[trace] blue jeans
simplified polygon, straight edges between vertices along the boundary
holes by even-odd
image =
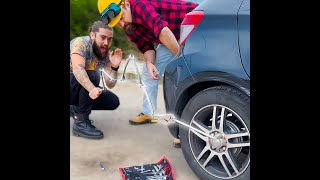
[[[163,45],[159,44],[156,49],[156,52],[155,65],[159,72],[159,80],[155,80],[151,79],[147,71],[147,70],[146,64],[144,64],[142,74],[142,80],[144,83],[146,87],[153,108],[153,112],[155,115],[157,108],[157,102],[158,86],[160,78],[162,78],[164,71],[166,67],[173,58],[174,57],[172,53]],[[142,113],[147,114],[145,115],[151,116],[153,115],[147,100],[146,95],[144,95],[143,100],[142,109]]]

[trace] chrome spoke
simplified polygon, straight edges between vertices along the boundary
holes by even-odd
[[[208,163],[216,154],[212,151],[211,152],[209,156],[203,164],[202,166],[205,168]]]
[[[220,132],[224,132],[223,129],[223,127],[226,115],[225,114],[225,108],[223,107],[221,111],[221,116],[220,120],[219,129]]]
[[[217,130],[216,125],[215,126],[216,123],[216,118],[217,120],[216,116],[216,112],[217,108],[215,105],[213,108],[213,115],[211,121],[212,119],[212,130]]]
[[[199,155],[198,155],[197,159],[199,162],[200,159],[205,153],[206,152],[210,149],[209,145],[207,144]]]
[[[227,148],[232,148],[245,147],[250,146],[250,143],[228,143]]]
[[[249,136],[249,133],[247,132],[243,133],[239,133],[231,134],[225,134],[225,136],[227,139],[236,138],[242,137],[245,136]]]
[[[222,154],[218,155],[219,158],[221,163],[222,163],[223,166],[225,170],[229,176],[232,176],[228,168],[227,167],[225,162],[222,156]]]
[[[208,133],[209,135],[209,130],[201,125],[203,123],[200,124],[194,120],[192,122],[199,128],[206,133]]]
[[[190,129],[191,131],[192,132],[197,136],[202,139],[202,140],[207,142],[208,141],[208,137],[204,136],[192,129]]]
[[[234,161],[230,155],[228,151],[227,150],[225,154],[226,156],[226,157],[234,170],[236,173],[236,174],[240,174],[239,173],[237,166]]]

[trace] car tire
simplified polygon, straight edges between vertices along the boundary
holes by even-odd
[[[182,112],[181,121],[200,130],[199,125],[207,129],[201,131],[206,132],[209,134],[214,132],[215,139],[211,139],[198,133],[198,135],[193,131],[186,127],[180,125],[179,127],[181,142],[181,147],[185,158],[190,167],[201,180],[215,180],[222,179],[245,180],[250,180],[250,97],[230,86],[222,85],[203,90],[201,91],[191,98]],[[224,126],[220,129],[221,114],[225,114]],[[212,129],[212,122],[214,118],[213,114],[216,114],[215,125],[218,129]],[[230,146],[237,143],[244,145],[240,147]],[[231,138],[230,134],[238,134],[241,133],[241,135]],[[219,130],[224,129],[222,134]],[[230,171],[228,175],[226,168]],[[225,162],[225,167],[221,162]],[[220,117],[218,116],[220,112]]]

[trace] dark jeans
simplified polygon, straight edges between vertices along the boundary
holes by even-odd
[[[116,109],[119,105],[119,98],[113,93],[107,90],[103,91],[99,96],[99,97],[94,100],[89,97],[89,92],[79,84],[75,77],[73,73],[70,73],[70,104],[76,106],[76,112],[80,114],[90,114],[92,109],[93,110],[112,110]],[[92,70],[88,70],[87,73],[92,83],[97,87],[99,86],[100,78],[100,77],[97,71]]]

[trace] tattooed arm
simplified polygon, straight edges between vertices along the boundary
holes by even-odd
[[[85,69],[85,59],[81,56],[78,54],[72,54],[71,57],[71,61],[73,73],[78,82],[89,92],[89,96],[93,99],[96,99],[101,93],[101,89],[97,87],[93,84],[89,78],[87,73]]]

